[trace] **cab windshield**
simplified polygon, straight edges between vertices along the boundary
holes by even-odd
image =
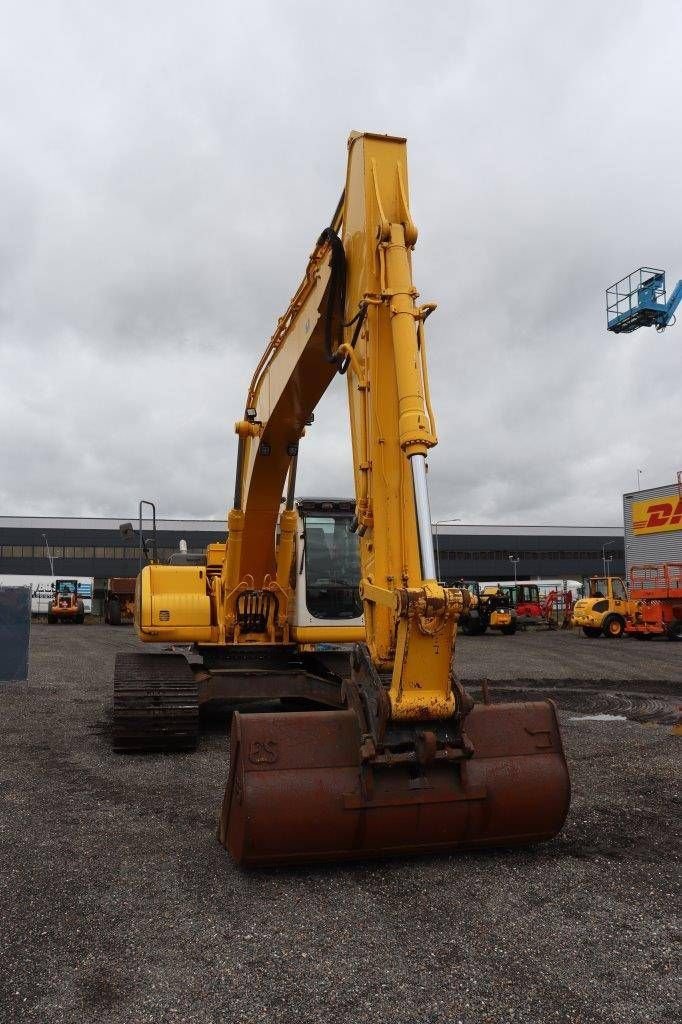
[[[70,580],[59,580],[57,583],[57,589],[58,593],[68,595],[77,593],[77,585],[76,581]]]
[[[316,618],[332,620],[357,618],[363,614],[362,604],[359,597],[360,569],[358,537],[349,530],[351,516],[309,515],[304,520],[305,531],[306,601],[310,614]]]

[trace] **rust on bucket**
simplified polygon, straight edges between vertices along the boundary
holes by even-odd
[[[219,838],[237,864],[251,866],[453,851],[459,849],[527,844],[552,838],[561,829],[569,807],[570,785],[554,705],[550,701],[474,706],[464,721],[463,740],[459,747],[437,744],[426,722],[421,732],[416,724],[414,743],[370,757],[358,710],[320,711],[298,714],[234,714],[231,735],[231,765],[220,819]]]

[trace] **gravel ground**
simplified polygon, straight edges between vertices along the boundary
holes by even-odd
[[[619,680],[633,682],[668,681],[680,683],[682,679],[682,642],[672,642],[663,637],[642,641],[629,637],[614,640],[603,637],[588,639],[580,630],[552,631],[538,629],[519,632],[512,637],[506,637],[499,633],[488,633],[480,637],[457,637],[456,664],[458,674],[464,681],[486,677],[494,680],[529,679],[573,679],[590,681]]]
[[[577,635],[549,634],[463,639],[458,648],[458,671],[465,678],[532,679],[572,698],[558,702],[573,782],[573,804],[565,830],[552,842],[530,850],[240,874],[215,839],[216,816],[226,777],[228,748],[224,724],[205,734],[195,755],[114,757],[108,747],[108,709],[115,652],[139,648],[129,629],[35,626],[32,633],[30,682],[0,685],[2,716],[0,946],[0,1022],[186,1023],[327,1022],[394,1024],[542,1024],[548,1022],[673,1024],[680,1021],[680,927],[679,738],[668,725],[584,718],[599,688],[575,680],[634,679],[633,693],[656,693],[659,703],[681,701],[682,644],[587,641]]]

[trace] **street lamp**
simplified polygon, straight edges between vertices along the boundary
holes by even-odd
[[[640,478],[641,474],[645,471],[642,469],[637,469],[637,491],[641,490],[640,482]]]
[[[509,555],[509,561],[513,564],[514,576],[514,584],[516,588],[517,582],[517,566],[520,560],[519,555]]]
[[[55,577],[54,576],[54,558],[51,551],[47,537],[43,532],[42,537],[44,541],[48,559],[50,564],[51,576]]]
[[[436,542],[436,557],[438,580],[441,580],[440,558],[439,543],[439,525],[451,523],[461,522],[460,518],[449,517],[444,519],[436,521],[433,525],[435,526]]]
[[[602,557],[604,578],[608,578],[607,567],[606,548],[612,546],[617,542],[613,540],[602,545]],[[613,555],[608,558],[609,563],[612,561]]]

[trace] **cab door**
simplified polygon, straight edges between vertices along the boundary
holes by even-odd
[[[612,611],[624,617],[627,611],[627,595],[623,581],[619,578],[612,578],[610,582],[611,588],[611,595]]]

